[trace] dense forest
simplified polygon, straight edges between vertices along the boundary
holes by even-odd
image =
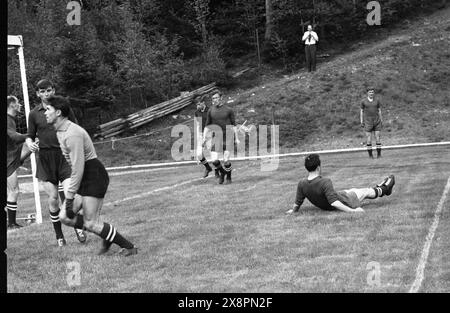
[[[32,105],[35,101],[33,86],[40,79],[46,77],[51,79],[57,84],[57,93],[87,100],[81,104],[83,110],[89,107],[100,108],[112,117],[143,108],[179,95],[181,91],[190,90],[214,81],[220,86],[230,87],[230,70],[238,68],[243,62],[255,66],[266,64],[287,68],[302,67],[303,59],[301,36],[307,25],[313,24],[320,37],[320,49],[324,51],[336,44],[354,41],[367,35],[371,28],[366,22],[368,1],[360,0],[135,0],[126,1],[79,0],[81,7],[81,25],[69,25],[66,18],[70,11],[66,5],[71,1],[59,0],[8,0],[8,34],[14,35],[19,34],[24,38],[26,66]],[[382,12],[382,25],[377,27],[388,27],[400,20],[423,12],[436,10],[446,5],[446,0],[380,0]],[[21,96],[20,75],[17,56],[8,52],[8,93]]]

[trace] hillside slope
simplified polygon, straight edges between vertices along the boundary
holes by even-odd
[[[364,141],[364,134],[359,125],[359,102],[365,95],[365,86],[370,85],[375,86],[383,104],[382,112],[384,121],[382,135],[382,144],[402,144],[448,140],[450,136],[450,7],[412,22],[406,21],[382,40],[360,44],[355,51],[339,56],[325,63],[319,63],[317,72],[309,74],[302,71],[247,90],[233,90],[226,93],[226,98],[233,101],[228,104],[237,112],[237,120],[241,123],[245,120],[256,125],[272,123],[272,110],[274,110],[275,123],[280,125],[280,139],[281,151],[359,147]],[[130,140],[116,142],[113,151],[110,143],[96,145],[98,152],[107,165],[123,165],[171,159],[170,154],[171,145],[177,139],[170,136],[170,125],[188,121],[193,115],[194,108],[192,105],[177,114],[177,119],[169,116],[139,131],[143,133],[164,127],[164,131]]]

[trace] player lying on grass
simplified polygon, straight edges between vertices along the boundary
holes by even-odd
[[[107,252],[112,244],[115,243],[121,247],[120,254],[126,256],[132,255],[137,253],[137,248],[129,241],[116,231],[115,227],[100,220],[100,212],[109,182],[109,177],[103,165],[97,158],[96,152],[92,141],[86,130],[68,119],[70,109],[69,102],[66,98],[59,96],[53,96],[48,99],[45,115],[48,123],[53,125],[56,130],[56,134],[61,150],[71,167],[71,173],[67,189],[64,190],[66,197],[64,204],[65,209],[61,210],[59,217],[62,223],[66,225],[78,228],[83,228],[97,235],[103,239],[103,245],[99,254],[103,254]],[[84,215],[77,214],[82,205]],[[75,199],[75,194],[82,196]]]
[[[289,210],[285,213],[290,214],[298,211],[304,200],[306,198],[314,205],[324,210],[339,210],[350,213],[357,212],[365,212],[361,207],[361,202],[365,199],[373,199],[384,196],[389,196],[392,192],[395,181],[394,175],[387,176],[382,183],[370,188],[354,188],[336,192],[333,187],[331,180],[321,176],[321,162],[318,154],[311,154],[305,158],[305,167],[308,172],[308,177],[299,182],[297,189],[296,199],[292,209]]]

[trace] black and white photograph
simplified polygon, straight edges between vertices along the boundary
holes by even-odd
[[[276,294],[321,294],[450,293],[450,0],[7,0],[6,104],[3,183],[3,211],[6,293],[109,293],[173,294],[166,306],[184,311],[269,310],[282,305]]]

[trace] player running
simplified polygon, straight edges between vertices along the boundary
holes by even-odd
[[[62,203],[64,200],[64,195],[63,188],[58,189],[59,182],[62,186],[67,186],[71,172],[70,167],[67,163],[61,152],[54,127],[51,125],[47,124],[45,113],[47,106],[48,98],[55,94],[55,89],[53,83],[47,79],[43,79],[38,82],[36,86],[36,95],[42,102],[29,112],[28,131],[28,137],[25,142],[31,152],[35,152],[39,150],[36,176],[41,182],[48,197],[50,216],[56,236],[58,246],[64,246],[66,243],[58,216],[60,211],[58,193]],[[83,243],[87,240],[84,230],[75,228],[75,232],[79,241]],[[76,122],[76,119],[72,110],[70,110],[69,117],[71,121]],[[36,137],[39,138],[39,143],[35,142]]]
[[[109,182],[109,177],[103,165],[97,158],[96,152],[92,141],[86,130],[69,120],[70,107],[67,99],[60,96],[53,96],[48,99],[45,115],[48,123],[52,125],[56,130],[56,134],[63,154],[71,166],[71,172],[68,184],[64,191],[67,195],[64,204],[65,209],[60,212],[59,217],[62,222],[67,225],[78,228],[86,227],[85,229],[98,235],[103,239],[103,245],[99,254],[103,254],[107,252],[112,244],[115,243],[121,247],[119,254],[126,256],[137,254],[137,248],[129,241],[116,231],[115,227],[107,223],[100,221],[100,212]],[[84,215],[75,214],[79,211],[82,205]],[[75,193],[80,196],[75,198]]]
[[[366,134],[366,140],[367,150],[370,158],[373,158],[372,149],[372,134],[374,131],[376,142],[377,158],[381,158],[381,148],[380,133],[382,125],[381,104],[380,100],[378,98],[374,98],[374,88],[370,87],[367,90],[367,97],[361,102],[361,106],[360,115],[361,126],[364,130]]]
[[[194,123],[195,135],[197,139],[196,155],[197,159],[201,164],[205,166],[205,170],[204,173],[203,178],[206,178],[212,170],[212,169],[205,157],[203,152],[202,137],[203,132],[206,125],[208,109],[205,103],[205,96],[196,95],[193,100],[196,105],[197,109],[194,114]],[[217,169],[216,170],[216,177],[220,176],[219,175]]]
[[[6,142],[7,146],[7,203],[6,207],[8,219],[8,229],[13,229],[23,227],[16,222],[17,201],[19,194],[19,187],[17,171],[18,168],[31,153],[23,144],[27,137],[26,134],[21,134],[16,131],[16,125],[15,118],[18,112],[20,112],[21,106],[16,96],[7,96],[7,138]]]
[[[365,199],[374,199],[378,197],[389,196],[392,192],[393,187],[395,183],[395,176],[391,175],[384,179],[382,183],[370,188],[354,188],[336,192],[330,179],[321,176],[321,162],[318,154],[311,154],[305,158],[304,165],[308,172],[308,178],[300,181],[297,188],[296,199],[292,209],[289,210],[285,213],[290,214],[298,211],[304,200],[306,198],[314,205],[324,210],[339,210],[351,213],[364,211],[361,207],[361,202]]]
[[[226,131],[227,125],[233,126],[233,144],[236,140],[236,144],[240,143],[238,136],[238,129],[235,122],[235,116],[233,110],[224,104],[224,100],[220,91],[215,91],[212,95],[212,107],[208,110],[205,130],[203,136],[202,145],[211,151],[211,157],[215,168],[219,179],[219,184],[223,184],[226,175],[226,180],[225,184],[230,184],[232,181],[231,176],[232,168],[230,160],[229,162],[230,154],[227,145]],[[214,131],[215,139],[214,151],[212,151],[212,134]],[[223,165],[221,164],[218,153],[223,152]],[[222,134],[220,139],[220,129]]]

